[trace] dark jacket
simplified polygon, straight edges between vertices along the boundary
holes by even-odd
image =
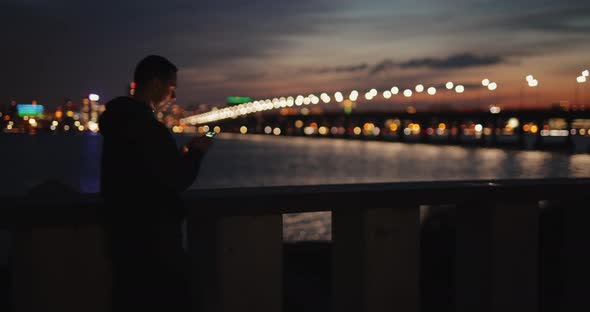
[[[109,102],[99,121],[100,131],[103,137],[103,147],[101,175],[101,193],[105,201],[106,230],[113,272],[113,311],[174,311],[187,310],[189,299],[185,268],[186,260],[182,245],[180,221],[184,214],[180,193],[190,186],[196,177],[202,156],[196,150],[182,154],[169,130],[155,118],[148,104],[126,97],[120,97]]]
[[[122,218],[126,216],[155,218],[180,217],[184,215],[180,194],[192,184],[198,172],[201,155],[194,151],[182,155],[171,133],[164,125],[157,120],[148,104],[126,97],[118,97],[106,104],[106,110],[100,117],[99,126],[103,139],[103,148],[101,174],[101,193],[107,205],[116,216]]]

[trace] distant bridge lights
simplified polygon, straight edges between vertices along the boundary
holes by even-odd
[[[519,125],[519,120],[517,118],[513,117],[509,119],[507,123],[508,126],[513,129],[517,128]]]
[[[303,96],[300,95],[296,97],[295,101],[295,105],[300,106],[303,104],[303,100],[304,100]]]
[[[584,83],[586,83],[588,79],[589,72],[588,70],[584,70],[583,72],[582,70],[581,76],[577,77],[576,80],[578,84],[577,83],[576,88],[574,96],[575,100],[574,101],[577,105],[581,105],[580,104],[579,102],[583,102],[583,100],[579,99],[578,94],[579,90],[578,89],[578,85]],[[584,108],[584,104],[582,104],[581,106],[583,110]]]
[[[312,104],[314,104],[314,105],[319,103],[320,99],[316,96],[312,94],[313,95],[309,95],[311,96],[309,97]]]
[[[525,78],[527,82],[529,87],[537,87],[539,84],[538,80],[534,78],[535,77],[531,74],[530,74],[525,77]]]
[[[323,103],[329,104],[333,99],[337,102],[342,104],[346,114],[350,114],[354,102],[358,101],[359,93],[357,90],[352,90],[347,97],[344,93],[339,91],[332,94],[322,93],[318,96],[311,94],[307,96],[301,95],[253,101],[219,109],[215,108],[208,112],[181,119],[181,123],[194,125],[201,124],[205,124],[221,120],[240,117],[273,109],[280,109],[289,107]],[[439,88],[433,86],[429,87],[422,84],[418,84],[413,87],[401,88],[395,85],[388,90],[382,90],[381,93],[384,99],[391,99],[396,95],[401,94],[406,98],[414,97],[414,92],[419,93],[424,92],[431,96],[437,95],[444,88],[454,93],[461,94],[466,91],[466,86],[449,81]],[[481,85],[490,91],[494,91],[498,89],[498,84],[490,79],[486,78],[481,80]],[[588,82],[590,75],[589,70],[583,70],[580,76],[576,77],[577,85]],[[377,89],[373,88],[364,93],[364,98],[368,101],[374,100],[380,93]],[[540,83],[531,73],[524,77],[529,87],[537,87]],[[495,114],[500,113],[500,107],[492,105],[489,108],[490,113]],[[299,114],[306,115],[312,111],[308,108],[300,107]],[[89,94],[88,100],[95,102],[101,98],[95,94]],[[521,85],[521,105],[524,92],[525,86]],[[407,112],[415,112],[414,107],[409,107]],[[270,129],[270,134],[273,134],[274,129]],[[280,112],[283,114],[289,111],[285,110]],[[448,93],[444,92],[443,97]],[[330,129],[326,129],[326,134]]]

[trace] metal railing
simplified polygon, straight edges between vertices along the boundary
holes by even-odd
[[[190,276],[196,311],[281,311],[283,307],[283,267],[282,213],[332,211],[332,294],[334,311],[420,311],[420,209],[432,205],[452,205],[456,212],[454,262],[454,306],[457,311],[543,311],[540,287],[542,254],[540,250],[540,209],[550,204],[561,211],[559,245],[554,251],[558,258],[556,286],[559,310],[566,311],[590,308],[585,296],[590,288],[590,252],[587,247],[590,237],[589,218],[590,179],[420,182],[383,184],[308,186],[203,190],[186,192],[185,200],[189,208],[189,249],[192,255]],[[108,261],[105,256],[98,210],[102,202],[96,195],[77,195],[70,198],[4,198],[0,226],[13,230],[14,235],[13,262],[14,311],[48,310],[73,311],[108,311],[110,282]]]

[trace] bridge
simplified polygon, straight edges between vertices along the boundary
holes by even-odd
[[[400,112],[396,113],[370,112],[357,113],[353,115],[346,115],[335,113],[325,113],[314,115],[280,115],[248,116],[216,122],[193,128],[197,132],[203,132],[210,129],[214,129],[226,132],[275,135],[374,140],[413,143],[454,144],[495,147],[532,149],[563,150],[579,153],[590,153],[590,111],[533,110],[507,111],[496,114],[475,111],[467,112],[420,112],[414,113]]]
[[[395,96],[405,98],[411,104],[412,98],[421,93],[423,97],[436,97],[441,92],[435,87],[418,85],[411,89],[395,87],[380,93],[375,89],[366,92],[361,99],[357,90],[351,91],[346,98],[340,91],[331,96],[324,92],[319,96],[312,94],[253,101],[211,111],[181,119],[181,124],[175,128],[175,132],[204,132],[210,130],[247,134],[263,134],[281,136],[298,136],[379,140],[416,143],[459,144],[487,146],[515,147],[529,149],[559,149],[579,153],[590,153],[590,111],[577,98],[573,105],[564,102],[547,109],[536,109],[502,108],[499,104],[490,105],[484,110],[471,109],[451,110],[449,106],[455,99],[449,98],[441,105],[434,105],[428,110],[418,110],[410,104],[393,106],[387,102]],[[369,106],[371,102],[379,102],[393,108],[386,110],[352,110],[359,103]],[[443,92],[457,96],[466,91],[465,87],[448,82]],[[498,88],[497,83],[484,79],[481,85],[491,93]],[[527,77],[531,88],[538,87],[538,81]],[[328,105],[335,101],[341,108],[337,111]],[[430,100],[431,104],[442,100]]]

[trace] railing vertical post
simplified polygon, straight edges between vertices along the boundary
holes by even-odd
[[[12,269],[12,305],[15,312],[33,311],[33,302],[32,298],[33,290],[33,267],[32,260],[33,250],[32,245],[33,237],[31,229],[16,228],[13,237],[13,246],[11,263]]]
[[[282,215],[278,214],[259,216],[206,216],[193,214],[190,221],[189,238],[189,247],[191,255],[192,286],[194,311],[248,311],[273,312],[282,310]]]
[[[587,199],[576,201],[562,201],[560,209],[563,209],[563,231],[561,263],[560,273],[562,280],[561,303],[561,307],[560,311],[586,311],[590,310],[590,302],[588,297],[590,293],[590,250],[588,247],[590,244],[590,228],[588,224],[590,219],[590,209]]]
[[[333,311],[419,311],[419,273],[419,206],[403,206],[398,208],[338,209],[333,212],[333,290],[334,296]]]
[[[15,236],[13,286],[13,297],[14,311],[109,311],[111,282],[110,277],[110,267],[107,260],[104,247],[104,234],[101,226],[95,225],[64,225],[60,226],[36,226],[26,229],[18,229]]]
[[[456,303],[457,311],[538,311],[538,267],[539,210],[537,201],[525,202],[473,203],[458,206],[457,213],[456,272]]]
[[[190,285],[192,301],[192,311],[212,312],[219,310],[218,306],[220,301],[219,288],[217,277],[219,268],[217,262],[217,224],[218,220],[217,216],[198,213],[193,208],[189,217],[188,224],[187,242],[189,254]]]

